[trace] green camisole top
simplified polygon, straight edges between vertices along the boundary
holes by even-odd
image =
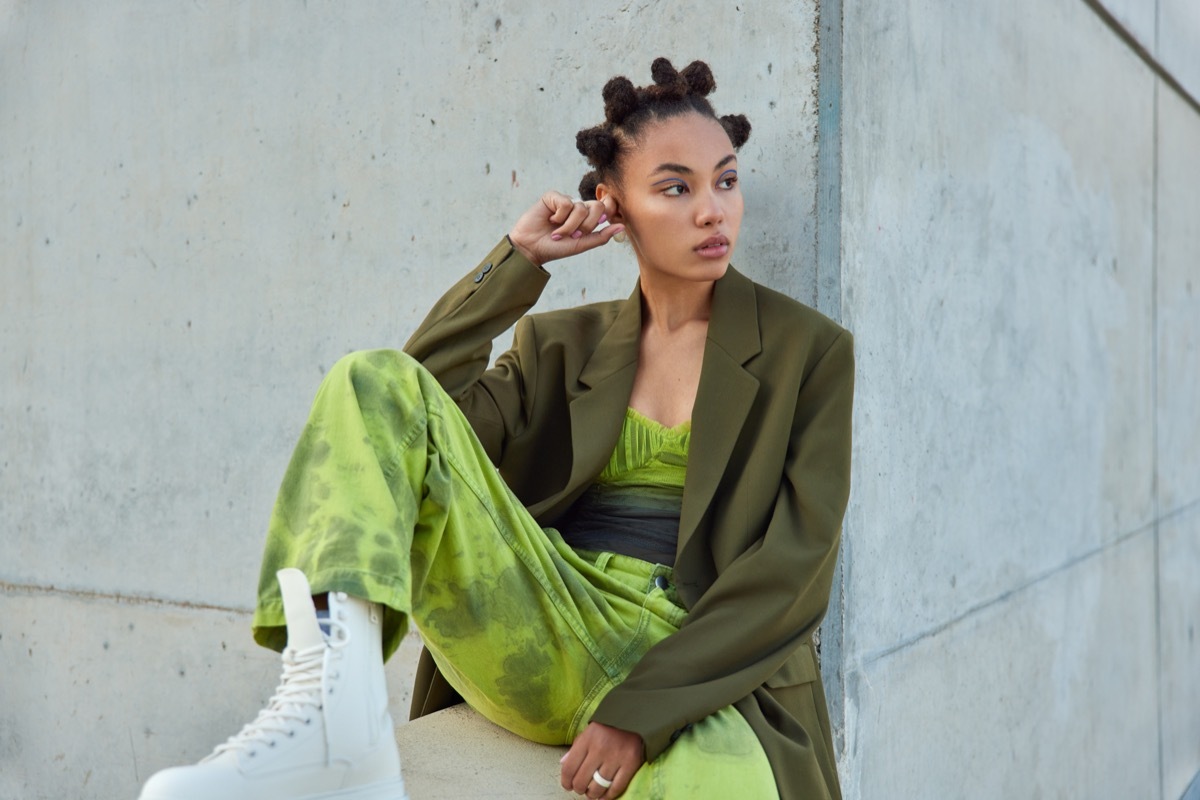
[[[576,549],[613,552],[656,563],[673,565],[675,555],[691,431],[690,421],[669,428],[629,408],[626,413],[620,436],[608,463],[595,482],[556,526],[566,542]]]

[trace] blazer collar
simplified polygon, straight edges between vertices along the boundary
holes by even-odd
[[[571,443],[573,448],[571,473],[566,486],[579,490],[600,473],[610,457],[619,437],[637,368],[641,325],[641,297],[640,282],[621,306],[613,323],[604,335],[581,371],[578,381],[586,388],[570,402]]]
[[[740,366],[762,351],[754,284],[730,265],[724,277],[715,284],[712,311],[707,339],[718,346]],[[594,387],[637,362],[641,328],[642,298],[639,283],[621,306],[617,316],[582,370],[579,379],[585,386]]]
[[[713,303],[696,402],[693,408],[691,450],[704,457],[689,457],[677,552],[681,552],[700,524],[716,492],[736,442],[757,395],[759,383],[743,366],[762,350],[754,284],[731,266],[714,288]],[[578,488],[601,472],[618,440],[636,372],[642,315],[642,298],[639,284],[620,308],[614,321],[581,371],[579,381],[587,388],[570,402],[573,462],[569,486]]]
[[[698,392],[692,416],[692,433],[676,560],[698,529],[724,475],[737,440],[757,396],[759,381],[743,366],[762,350],[755,287],[750,280],[730,267],[727,273],[716,285]]]

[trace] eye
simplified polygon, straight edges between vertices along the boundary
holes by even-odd
[[[687,187],[681,183],[674,183],[667,186],[662,190],[662,193],[667,196],[675,197],[682,196],[687,191]]]
[[[726,174],[721,177],[718,182],[718,187],[725,189],[733,189],[738,182],[738,178],[736,174]]]

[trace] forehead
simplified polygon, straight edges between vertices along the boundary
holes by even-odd
[[[634,174],[646,174],[656,169],[660,164],[669,163],[685,166],[696,172],[709,172],[722,160],[735,151],[725,130],[717,120],[695,113],[689,113],[657,122],[646,127],[627,156],[626,170]]]

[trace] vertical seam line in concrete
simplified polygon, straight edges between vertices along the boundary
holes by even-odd
[[[817,277],[817,309],[837,321],[842,321],[841,258],[842,81],[842,0],[817,0],[818,39],[818,82],[816,236]]]
[[[815,0],[816,18],[817,81],[816,258],[816,308],[838,322],[842,322],[842,252],[841,229],[842,153],[842,65],[843,15],[842,0]],[[835,665],[832,683],[826,691],[833,730],[835,753],[844,753],[846,748],[845,713],[845,590],[849,550],[843,529],[843,540],[823,636],[823,663]]]
[[[1158,700],[1156,704],[1159,784],[1161,797],[1165,799],[1165,752],[1163,708],[1163,664],[1161,554],[1160,452],[1159,363],[1159,235],[1160,131],[1160,91],[1161,81],[1156,78],[1152,90],[1152,120],[1151,271],[1151,366],[1152,442],[1152,504],[1154,523],[1153,549],[1154,567],[1155,652],[1154,657]],[[1155,47],[1157,51],[1159,35],[1159,0],[1155,1]]]
[[[1167,85],[1186,103],[1196,112],[1200,114],[1200,99],[1187,90],[1154,55],[1103,5],[1103,0],[1082,0],[1131,50],[1139,58]],[[1155,8],[1155,39],[1154,48],[1158,48],[1159,11],[1157,2]]]

